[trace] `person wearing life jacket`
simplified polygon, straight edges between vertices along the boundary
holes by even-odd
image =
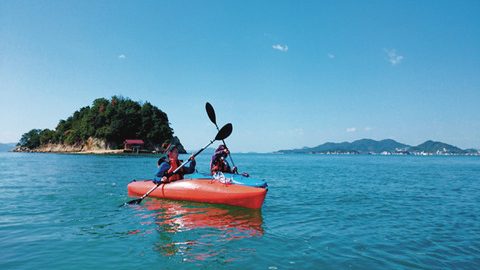
[[[212,157],[210,165],[210,169],[213,176],[216,172],[233,173],[237,173],[237,168],[235,167],[231,168],[226,158],[230,152],[229,152],[228,148],[225,147],[225,145],[219,145],[217,149],[215,151]]]
[[[167,155],[162,156],[157,162],[158,170],[156,174],[153,182],[157,184],[162,183],[167,183],[178,180],[183,179],[185,174],[192,174],[195,170],[196,162],[192,154],[190,158],[190,164],[185,166],[180,169],[177,173],[173,174],[174,171],[181,165],[182,161],[178,159],[178,149],[176,145],[170,145],[167,150]]]

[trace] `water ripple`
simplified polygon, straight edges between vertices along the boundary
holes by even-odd
[[[91,268],[109,269],[147,267],[160,267],[166,269],[215,269],[222,268],[247,269],[480,269],[480,159],[475,157],[385,157],[363,156],[264,155],[236,155],[235,160],[243,170],[268,181],[270,187],[263,209],[259,211],[223,206],[165,200],[145,199],[142,205],[117,208],[128,199],[126,185],[132,178],[148,178],[155,169],[155,158],[147,156],[100,156],[0,153],[0,247],[0,269],[29,268],[58,268],[62,269]],[[198,156],[198,168],[207,168],[209,156]]]

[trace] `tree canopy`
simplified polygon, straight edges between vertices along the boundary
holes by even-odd
[[[65,144],[69,145],[82,144],[90,137],[101,139],[105,140],[111,148],[120,148],[125,139],[143,139],[146,147],[157,147],[164,143],[174,141],[179,142],[178,138],[173,136],[173,131],[169,124],[167,114],[155,106],[148,102],[141,103],[119,96],[113,96],[110,100],[103,98],[96,99],[91,106],[82,107],[65,120],[60,120],[55,130],[45,129],[33,129],[23,135],[18,145],[32,149],[48,143]]]

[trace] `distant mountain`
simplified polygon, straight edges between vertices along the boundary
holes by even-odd
[[[400,150],[405,150],[411,146],[403,144],[391,139],[387,139],[379,141],[374,140],[370,139],[362,139],[351,142],[346,142],[336,143],[328,142],[324,144],[311,148],[305,147],[301,149],[287,150],[283,150],[277,151],[283,153],[323,153],[332,152],[345,153],[349,152],[368,153],[380,153],[384,151],[393,152]]]
[[[299,149],[277,151],[277,153],[303,153],[326,154],[395,154],[431,155],[480,155],[480,150],[472,149],[463,150],[455,146],[440,142],[429,140],[417,146],[410,146],[391,139],[387,139],[378,141],[370,139],[362,139],[351,142],[334,143],[330,142],[314,147],[306,147]]]
[[[478,155],[480,155],[480,149],[465,149],[464,152],[465,150],[467,154]]]
[[[6,152],[12,150],[14,147],[15,149],[16,143],[0,143],[0,152]]]
[[[433,140],[429,140],[417,146],[407,149],[411,152],[415,152],[436,153],[447,153],[460,154],[464,154],[468,152],[455,146],[440,142],[432,141]]]

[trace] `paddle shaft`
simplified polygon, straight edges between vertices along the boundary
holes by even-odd
[[[138,198],[138,203],[139,203],[145,198],[152,192],[156,189],[162,184],[160,183],[157,184],[146,193],[139,199]]]
[[[208,102],[206,102],[205,109],[206,107],[207,114],[212,123],[216,126],[217,130],[218,132],[219,130],[219,128],[216,121],[216,116],[215,111],[212,105]],[[229,154],[230,160],[232,163],[233,167],[235,167],[235,165],[232,157],[230,153]],[[222,140],[223,144],[228,150],[228,148],[223,138]]]
[[[229,153],[230,160],[232,163],[233,167],[235,167],[235,165],[232,157],[230,153],[230,150]],[[228,149],[228,148],[224,140],[222,139],[223,146],[224,144],[227,149]],[[217,129],[218,131],[219,129],[219,128],[217,124],[215,123],[214,123]]]

